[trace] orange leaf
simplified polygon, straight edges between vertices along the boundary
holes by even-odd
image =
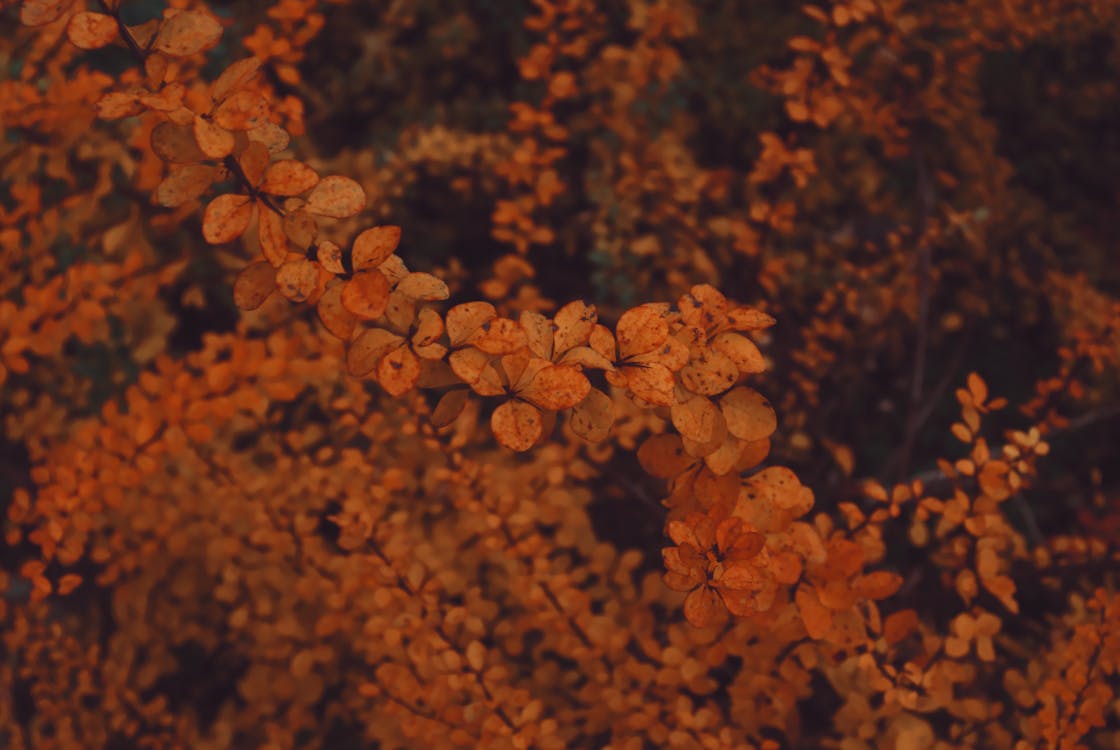
[[[200,164],[190,164],[171,171],[168,175],[158,186],[155,193],[155,199],[158,204],[169,207],[173,207],[181,205],[198,198],[209,188],[215,179],[217,170],[212,166]]]
[[[720,401],[720,408],[726,420],[728,431],[734,436],[746,441],[756,441],[770,437],[777,428],[777,418],[774,409],[761,393],[749,387],[740,386],[724,394]]]
[[[233,151],[235,144],[235,139],[232,133],[220,126],[201,116],[195,116],[192,127],[194,139],[200,151],[207,157],[214,159],[222,159]]]
[[[342,275],[346,273],[343,262],[342,249],[336,244],[328,240],[324,240],[316,245],[316,257],[319,263],[329,272],[336,275]]]
[[[430,420],[435,427],[440,428],[447,426],[456,420],[462,412],[469,400],[470,391],[464,388],[456,388],[447,392],[442,396],[432,412]]]
[[[408,346],[399,346],[383,356],[377,366],[377,379],[381,386],[392,396],[400,396],[412,389],[418,381],[421,371],[420,361]]]
[[[190,125],[183,125],[170,122],[161,122],[153,129],[150,139],[150,143],[154,151],[162,160],[173,163],[194,163],[204,160],[206,156],[199,147]]]
[[[892,614],[886,617],[883,626],[883,636],[888,645],[893,645],[903,640],[918,628],[919,620],[917,614],[914,609],[906,609]]]
[[[554,317],[554,330],[553,353],[561,354],[573,348],[587,343],[597,321],[597,313],[595,307],[582,301],[573,301],[560,308]]]
[[[390,288],[388,280],[377,270],[358,272],[344,285],[341,298],[343,306],[357,317],[369,320],[374,320],[384,315],[389,300]]]
[[[230,193],[218,196],[208,204],[204,212],[202,225],[203,235],[206,241],[211,244],[220,244],[229,242],[241,236],[249,226],[253,214],[254,204],[248,196]]]
[[[284,263],[277,272],[277,287],[282,295],[293,302],[302,302],[312,297],[318,289],[320,278],[318,265],[312,261],[301,258]]]
[[[318,174],[309,166],[302,162],[291,159],[285,159],[274,162],[268,166],[259,187],[261,191],[269,194],[283,196],[294,196],[299,195],[313,188],[319,181]]]
[[[625,311],[617,322],[616,333],[620,357],[624,358],[650,352],[662,344],[668,337],[668,324],[664,317],[662,307],[655,305],[644,305]]]
[[[569,424],[576,435],[590,442],[600,442],[608,437],[614,422],[614,408],[613,401],[610,396],[597,389],[592,388],[584,399],[574,407],[569,419]]]
[[[735,333],[727,332],[718,335],[710,343],[711,348],[725,356],[733,362],[741,374],[747,374],[760,373],[766,370],[766,361],[757,346],[748,337]]]
[[[247,85],[257,74],[261,65],[260,60],[255,57],[249,57],[233,63],[226,68],[218,77],[214,83],[211,93],[212,99],[217,102],[223,101],[232,93]]]
[[[254,128],[266,122],[269,112],[268,102],[263,95],[256,91],[248,89],[242,89],[232,94],[218,105],[213,114],[213,121],[223,128],[233,131],[246,131]],[[268,152],[267,145],[264,150]]]
[[[686,598],[684,605],[684,614],[689,623],[696,627],[708,627],[717,623],[726,610],[717,593],[711,588],[706,585],[701,585],[692,591]]]
[[[374,370],[380,360],[390,349],[400,346],[404,340],[401,336],[380,328],[368,328],[352,341],[347,350],[347,368],[350,374],[356,377],[361,377]]]
[[[540,412],[530,404],[520,401],[510,400],[499,405],[492,414],[490,422],[493,434],[500,444],[514,451],[525,451],[532,447],[541,436],[543,431],[543,424]]]
[[[853,586],[854,591],[860,596],[867,599],[880,600],[890,597],[900,589],[904,579],[898,574],[886,571],[874,571],[854,579]]]
[[[485,321],[466,341],[485,353],[493,355],[509,354],[517,351],[527,345],[527,338],[525,332],[516,321],[506,318],[495,318]],[[451,320],[449,311],[448,326],[449,336],[451,329]]]
[[[354,271],[359,271],[377,267],[396,251],[401,238],[401,230],[399,226],[386,225],[369,228],[362,232],[355,238],[352,248],[352,266]]]
[[[73,0],[23,0],[20,11],[20,19],[23,24],[29,26],[39,26],[49,24],[61,17],[73,2]]]
[[[692,361],[680,371],[680,378],[684,386],[694,393],[702,395],[716,395],[728,390],[734,385],[739,375],[739,369],[731,358],[713,349],[705,349],[700,356]]]
[[[262,254],[273,266],[278,267],[286,261],[289,253],[288,238],[284,230],[284,218],[267,207],[262,207],[258,217],[258,237]]]
[[[657,478],[666,479],[672,479],[684,472],[687,468],[695,463],[695,459],[685,453],[679,436],[666,433],[651,436],[645,440],[638,450],[638,456],[639,462],[646,472]]]
[[[320,298],[317,304],[317,312],[321,321],[330,333],[347,342],[352,335],[359,319],[344,307],[341,297],[343,286],[337,284],[328,288]]]
[[[314,187],[307,200],[307,210],[318,215],[334,218],[344,218],[356,215],[365,207],[366,197],[361,187],[356,181],[344,176],[329,176],[324,178]]]
[[[81,12],[72,16],[67,26],[67,35],[72,44],[82,49],[90,50],[99,48],[110,44],[118,37],[118,27],[116,21],[110,16],[102,13],[88,12]]]
[[[222,31],[221,24],[213,17],[200,11],[182,11],[163,23],[153,44],[153,48],[172,56],[189,56],[206,50],[216,45],[220,38]]]
[[[413,272],[401,279],[396,288],[397,291],[413,300],[420,301],[429,301],[446,300],[450,295],[447,285],[441,280],[431,274],[420,272]]]
[[[573,367],[563,366],[548,366],[537,374],[523,391],[519,394],[540,408],[555,411],[571,408],[583,401],[591,389],[590,382],[582,373]]]
[[[245,310],[253,310],[261,306],[276,289],[276,269],[266,261],[258,261],[245,267],[238,276],[234,286],[233,294],[235,303],[238,308]]]
[[[822,604],[814,587],[803,585],[798,588],[795,596],[799,613],[809,636],[814,639],[820,639],[826,636],[832,627],[832,612]]]
[[[719,409],[708,398],[698,396],[681,403],[674,404],[669,411],[673,425],[684,438],[704,445],[717,437],[726,436],[726,425]]]

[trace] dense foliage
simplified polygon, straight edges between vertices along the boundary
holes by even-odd
[[[1120,746],[1120,277],[1115,232],[1120,143],[1120,5],[1110,0],[812,0],[806,4],[696,0],[375,1],[5,0],[0,7],[0,525],[0,746],[14,750],[157,748],[836,748],[842,750],[1099,748]]]

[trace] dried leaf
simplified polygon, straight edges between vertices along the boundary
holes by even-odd
[[[200,151],[207,157],[213,159],[220,159],[230,154],[235,146],[235,139],[232,133],[202,116],[196,116],[193,122],[193,135]]]
[[[248,227],[252,218],[254,205],[248,196],[230,193],[221,195],[210,201],[204,212],[202,225],[203,235],[206,241],[211,244],[220,244],[232,241],[242,235]]]
[[[700,628],[709,627],[719,622],[726,610],[717,593],[710,587],[703,585],[693,590],[686,598],[684,605],[684,614],[688,622],[694,626]]]
[[[216,124],[228,130],[235,131],[247,131],[255,128],[266,122],[269,114],[269,107],[267,101],[262,94],[254,90],[243,89],[233,93],[216,107],[213,113],[213,119]]]
[[[684,452],[680,436],[666,433],[651,436],[645,440],[639,449],[637,454],[639,462],[645,471],[656,478],[665,479],[671,479],[678,476],[695,463],[695,459]]]
[[[727,332],[717,335],[710,343],[710,347],[730,359],[735,364],[740,374],[747,374],[760,373],[766,370],[766,361],[759,349],[749,338],[740,334]]]
[[[716,395],[730,389],[739,377],[739,369],[731,358],[715,350],[707,349],[680,371],[680,377],[684,386],[694,393],[701,395]]]
[[[528,403],[514,400],[510,400],[499,405],[492,414],[490,422],[493,434],[501,445],[515,451],[525,451],[532,447],[542,434],[543,426],[540,412]]]
[[[734,436],[746,441],[755,441],[769,438],[777,428],[777,418],[774,409],[761,393],[749,387],[740,386],[723,395],[720,401],[720,408],[726,420],[728,431]]]
[[[517,351],[527,345],[527,339],[524,331],[516,321],[506,318],[494,318],[485,322],[468,338],[467,343],[488,354],[496,355],[509,354]],[[448,327],[450,333],[450,316]]]
[[[199,164],[190,164],[171,171],[167,177],[160,183],[155,192],[155,199],[158,204],[169,207],[173,207],[181,205],[198,198],[210,187],[216,176],[217,170],[214,166]]]
[[[431,423],[438,428],[443,428],[455,421],[463,411],[469,400],[470,391],[463,388],[456,388],[444,393],[433,410],[430,419]]]
[[[178,124],[170,122],[161,122],[153,129],[150,140],[153,151],[163,160],[167,162],[184,164],[198,162],[204,160],[206,156],[199,147],[195,139],[191,126]]]
[[[218,43],[222,32],[222,27],[216,19],[208,14],[197,11],[182,11],[163,23],[153,43],[153,48],[172,56],[185,57],[210,49]]]
[[[694,397],[684,402],[675,404],[670,408],[670,414],[673,425],[684,438],[702,444],[708,443],[718,436],[726,435],[726,426],[723,422],[723,417],[718,407],[709,399],[702,397]]]
[[[335,218],[346,218],[360,213],[365,206],[366,197],[360,185],[350,178],[342,176],[329,176],[319,181],[308,197],[306,209],[315,214]]]
[[[390,287],[388,280],[377,270],[358,272],[344,285],[341,299],[345,308],[358,317],[367,320],[373,320],[383,316],[389,303]]]
[[[447,286],[441,279],[431,274],[420,272],[413,272],[404,277],[396,286],[397,291],[415,301],[432,301],[445,300],[451,295]]]
[[[23,0],[20,11],[20,19],[23,24],[29,26],[42,26],[53,22],[61,17],[72,4],[73,0]]]
[[[373,371],[382,357],[392,349],[400,346],[404,341],[403,337],[381,328],[368,328],[353,340],[347,350],[347,368],[350,374],[356,377],[361,377]]]
[[[496,309],[489,302],[477,301],[454,306],[447,311],[445,323],[447,332],[451,344],[454,348],[463,345],[481,326],[497,317]]]
[[[359,319],[342,304],[342,285],[337,284],[328,288],[317,302],[317,312],[320,319],[323,324],[331,334],[345,341],[350,339]]]
[[[614,422],[614,410],[613,399],[605,393],[597,389],[591,388],[584,399],[574,407],[569,418],[569,423],[574,433],[585,440],[596,443],[605,440],[609,435]]]
[[[88,12],[81,12],[72,16],[67,26],[67,35],[72,44],[82,49],[91,50],[105,46],[116,40],[118,35],[118,27],[115,19],[108,15],[102,13]]]
[[[554,318],[554,327],[553,350],[555,354],[562,354],[575,347],[584,345],[589,341],[591,333],[597,322],[597,313],[595,307],[582,301],[575,301],[567,304],[558,310]]]
[[[216,102],[224,101],[229,95],[247,85],[257,74],[261,66],[260,60],[255,57],[249,57],[233,63],[226,68],[215,81],[211,93],[212,99]]]
[[[245,310],[254,310],[261,306],[276,289],[276,269],[265,261],[257,261],[245,267],[240,273],[235,282],[233,292],[234,301],[238,308]]]
[[[660,346],[668,337],[668,324],[660,307],[655,305],[643,305],[624,312],[617,323],[616,332],[620,358],[625,358],[650,352]]]
[[[809,637],[818,640],[824,638],[832,628],[832,612],[822,604],[815,589],[807,585],[803,585],[798,588],[795,597],[799,613],[804,624]]]
[[[260,187],[261,191],[270,195],[289,196],[302,195],[319,183],[319,173],[307,166],[304,162],[293,159],[282,159],[278,161],[273,161],[264,175]]]
[[[421,370],[420,361],[408,346],[400,346],[391,350],[382,357],[377,367],[377,379],[379,383],[390,395],[398,397],[411,390],[416,384],[419,378]]]
[[[874,571],[857,578],[853,581],[853,590],[862,598],[876,600],[886,599],[896,593],[901,587],[904,579],[898,574],[886,571]]]
[[[289,251],[288,238],[284,230],[283,217],[263,206],[258,215],[258,238],[263,256],[274,266],[278,268],[288,259]]]
[[[316,257],[320,264],[329,272],[336,275],[342,275],[346,273],[343,261],[342,249],[336,244],[328,240],[324,240],[316,245]]]
[[[277,272],[277,287],[282,295],[293,302],[302,302],[311,298],[318,290],[320,278],[318,265],[305,257],[285,262]]]
[[[589,381],[577,368],[553,364],[542,369],[519,394],[540,408],[555,411],[570,408],[582,402],[588,395],[591,388]]]
[[[397,250],[401,237],[401,230],[399,226],[385,225],[369,228],[362,232],[355,238],[352,248],[352,266],[355,271],[370,269],[379,266],[391,255]]]

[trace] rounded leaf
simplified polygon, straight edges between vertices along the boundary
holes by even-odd
[[[669,411],[673,425],[684,438],[702,444],[706,444],[719,434],[725,434],[725,427],[720,424],[723,418],[718,407],[707,398],[698,396],[681,403],[674,404]]]
[[[609,435],[614,422],[614,408],[613,401],[609,395],[597,389],[591,388],[584,399],[572,409],[569,421],[573,432],[578,436],[590,442],[600,442],[606,439]]]
[[[211,244],[220,244],[229,242],[241,236],[249,226],[252,217],[254,205],[248,196],[230,193],[221,195],[210,201],[204,212],[202,225],[203,235],[206,241]]]
[[[220,38],[222,31],[221,24],[211,15],[198,11],[182,11],[163,23],[154,41],[153,48],[172,56],[189,56],[206,50],[216,45]]]
[[[368,320],[373,320],[381,317],[385,312],[389,301],[390,289],[388,280],[377,270],[358,272],[343,286],[341,300],[346,309],[360,318]]]
[[[401,227],[391,225],[385,225],[372,227],[361,232],[354,240],[351,253],[353,271],[357,271],[375,268],[380,265],[397,250],[401,237]]]
[[[711,588],[705,585],[701,585],[692,591],[686,598],[684,605],[684,616],[690,624],[698,628],[709,627],[717,623],[726,611],[717,593]]]
[[[294,196],[299,195],[311,189],[318,183],[319,179],[317,172],[305,163],[292,159],[282,159],[269,165],[259,186],[261,191],[269,194],[283,196]]]
[[[716,395],[730,389],[739,377],[739,370],[735,362],[725,355],[711,349],[705,349],[700,356],[692,361],[679,372],[683,386],[694,393],[702,395]]]
[[[342,285],[337,284],[327,289],[317,302],[317,312],[320,319],[323,324],[331,334],[345,341],[350,339],[359,319],[345,308],[341,300]]]
[[[101,13],[83,11],[72,16],[67,26],[67,35],[72,44],[82,49],[90,50],[99,48],[110,44],[118,37],[118,27],[116,21],[111,16]]]
[[[346,272],[343,262],[342,250],[336,243],[326,240],[319,243],[316,247],[316,257],[319,263],[329,272],[336,275],[344,275]]]
[[[190,125],[183,125],[170,122],[161,122],[153,128],[150,140],[153,151],[164,161],[174,163],[192,163],[204,160],[207,156],[199,147]]]
[[[490,422],[493,434],[501,445],[515,451],[525,451],[532,447],[542,434],[543,424],[540,412],[530,404],[521,401],[511,400],[500,404],[492,414]]]
[[[762,394],[752,388],[741,386],[731,390],[720,399],[720,407],[726,421],[728,430],[732,435],[745,441],[755,441],[770,437],[777,428],[777,418],[774,409]]]
[[[233,134],[224,128],[201,116],[196,116],[192,126],[194,139],[202,153],[213,160],[223,158],[232,152],[236,142]]]
[[[289,252],[288,239],[284,231],[283,217],[267,207],[261,207],[258,219],[258,238],[263,256],[274,266],[278,268],[287,260]]]
[[[276,289],[276,269],[266,261],[257,261],[245,267],[238,276],[235,282],[233,291],[234,301],[238,308],[245,310],[254,310],[261,306]]]
[[[269,114],[269,108],[267,100],[259,92],[249,89],[243,89],[235,92],[219,104],[213,113],[214,122],[226,129],[233,131],[247,131],[255,128],[266,122]],[[268,151],[267,144],[261,144]]]
[[[409,391],[417,384],[421,371],[420,361],[408,346],[400,346],[391,350],[382,357],[377,366],[377,379],[380,385],[392,396],[400,396]]]
[[[396,291],[415,301],[429,301],[446,300],[450,295],[447,285],[440,279],[431,274],[420,272],[411,272],[397,283]]]
[[[624,358],[650,352],[662,344],[668,337],[668,324],[661,309],[654,305],[643,305],[624,312],[618,322],[616,333],[620,357]]]
[[[649,436],[640,447],[637,454],[640,465],[652,476],[662,479],[671,479],[677,477],[695,463],[695,459],[685,452],[680,437],[669,433]]]
[[[403,338],[387,330],[379,328],[368,328],[352,341],[347,350],[347,368],[350,374],[356,377],[361,377],[373,371],[380,359],[390,350],[401,345]]]
[[[221,102],[231,94],[248,84],[257,74],[261,66],[260,60],[255,57],[248,57],[231,64],[221,73],[213,85],[211,93],[212,99],[217,102]]]
[[[469,400],[470,390],[463,388],[456,388],[444,393],[433,410],[429,421],[437,428],[445,427],[455,421],[463,411]]]
[[[155,199],[158,204],[169,207],[173,207],[181,205],[198,198],[210,187],[216,177],[217,169],[213,166],[201,164],[190,164],[172,170],[156,189]]]
[[[853,590],[862,598],[877,600],[885,599],[896,593],[902,586],[904,579],[900,575],[887,571],[874,571],[853,580]]]
[[[447,311],[445,322],[447,333],[451,344],[454,348],[463,345],[481,326],[497,317],[497,311],[491,303],[482,301],[477,301],[454,306]]]
[[[580,371],[572,367],[553,365],[540,371],[519,394],[540,408],[555,411],[570,408],[583,401],[588,395],[591,389],[590,382]]]
[[[554,337],[553,350],[558,355],[568,351],[575,347],[584,345],[589,341],[591,333],[597,322],[597,313],[595,307],[582,301],[573,301],[560,308],[554,317]]]
[[[72,4],[73,0],[23,0],[20,11],[20,19],[23,24],[29,26],[39,26],[48,24],[60,18]]]
[[[756,344],[744,335],[730,332],[726,332],[716,336],[710,343],[710,348],[724,355],[733,362],[741,374],[749,374],[760,373],[766,370],[766,361]]]
[[[344,176],[329,176],[319,181],[308,197],[306,210],[318,215],[334,218],[344,218],[356,215],[365,207],[366,197],[360,185],[352,179]]]
[[[832,612],[821,603],[816,591],[813,587],[803,585],[798,588],[795,597],[799,613],[810,638],[820,639],[826,636],[832,627]]]
[[[302,302],[312,297],[318,289],[320,279],[319,274],[319,268],[317,264],[305,258],[298,258],[284,263],[277,272],[277,287],[282,295],[293,302]]]

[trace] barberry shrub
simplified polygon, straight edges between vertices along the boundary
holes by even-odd
[[[1119,444],[1120,281],[1113,261],[1120,6],[1097,0],[924,2],[829,0],[798,6],[669,0],[489,2],[282,0],[274,3],[27,0],[3,3],[0,43],[0,415],[0,524],[0,746],[15,748],[613,748],[1070,749],[1120,746]]]

